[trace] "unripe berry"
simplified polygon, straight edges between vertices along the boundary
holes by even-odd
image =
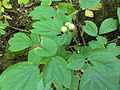
[[[70,30],[74,30],[75,29],[75,25],[74,24],[70,24],[69,27]]]
[[[68,28],[71,23],[70,22],[66,22],[65,24],[66,28],[67,26]]]
[[[67,32],[67,27],[63,26],[61,28],[62,33],[63,32]]]

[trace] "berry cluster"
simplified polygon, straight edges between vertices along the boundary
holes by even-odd
[[[74,30],[75,29],[75,25],[70,23],[71,22],[66,22],[64,27],[63,25],[61,28],[62,33],[63,32],[67,32],[67,28],[69,28],[69,30]]]

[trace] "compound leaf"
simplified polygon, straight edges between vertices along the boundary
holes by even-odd
[[[118,26],[118,21],[113,19],[114,18],[107,18],[109,19],[105,19],[102,23],[100,27],[99,34],[105,34],[116,30]]]
[[[10,44],[9,50],[11,50],[13,52],[19,51],[27,48],[31,46],[32,46],[32,42],[28,36],[26,34],[22,33],[18,33],[14,34],[14,37],[9,40],[9,46]]]
[[[44,80],[45,84],[50,83],[55,83],[59,86],[57,87],[61,87],[63,83],[63,85],[67,88],[70,88],[71,80],[71,72],[65,68],[67,67],[67,62],[65,61],[66,60],[61,57],[57,56],[54,58],[52,59],[54,60],[52,60],[46,64],[46,65],[43,72],[44,72]]]
[[[17,90],[37,90],[37,85],[39,81],[39,77],[40,73],[39,72],[39,68],[36,66],[28,62],[21,62],[23,63],[18,63],[14,65],[9,67],[9,68],[4,71],[0,77],[0,82],[2,90],[10,90],[8,89]]]
[[[83,31],[85,31],[88,35],[93,36],[97,36],[98,32],[98,29],[95,23],[91,21],[84,21],[86,22],[86,26],[84,26],[82,27]]]

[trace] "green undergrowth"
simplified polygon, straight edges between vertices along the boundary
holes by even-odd
[[[10,45],[8,49],[12,52],[16,52],[27,49],[28,51],[28,57],[27,61],[21,62],[13,65],[7,68],[0,76],[0,90],[55,90],[53,89],[60,90],[78,90],[76,89],[83,90],[120,90],[120,83],[119,85],[120,78],[120,61],[117,57],[120,53],[120,46],[116,46],[116,43],[109,43],[103,35],[117,30],[120,23],[120,9],[118,6],[115,14],[119,17],[117,19],[110,17],[105,19],[101,22],[99,28],[93,21],[87,20],[83,22],[87,25],[82,25],[81,30],[85,33],[92,37],[96,38],[95,40],[91,40],[87,46],[85,42],[82,46],[80,42],[79,42],[72,46],[70,44],[73,38],[73,32],[78,31],[79,27],[75,27],[78,25],[73,24],[73,16],[76,16],[78,12],[84,9],[88,9],[96,6],[102,0],[82,0],[79,2],[80,6],[79,10],[75,10],[71,4],[63,3],[59,4],[59,5],[56,9],[50,5],[51,1],[55,1],[55,0],[44,0],[44,4],[37,7],[29,14],[32,18],[32,20],[36,20],[32,25],[33,29],[30,30],[31,33],[29,35],[25,33],[21,32],[15,33],[13,37],[9,39],[8,43]],[[40,73],[40,65],[45,65]],[[66,50],[66,48],[70,48],[72,50]],[[81,33],[81,37],[83,37],[82,35]],[[56,0],[57,1],[61,0]]]

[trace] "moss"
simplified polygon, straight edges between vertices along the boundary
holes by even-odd
[[[23,50],[18,52],[11,52],[10,50],[6,50],[6,59],[11,60],[16,60],[16,58],[24,57],[27,56],[27,51]]]

